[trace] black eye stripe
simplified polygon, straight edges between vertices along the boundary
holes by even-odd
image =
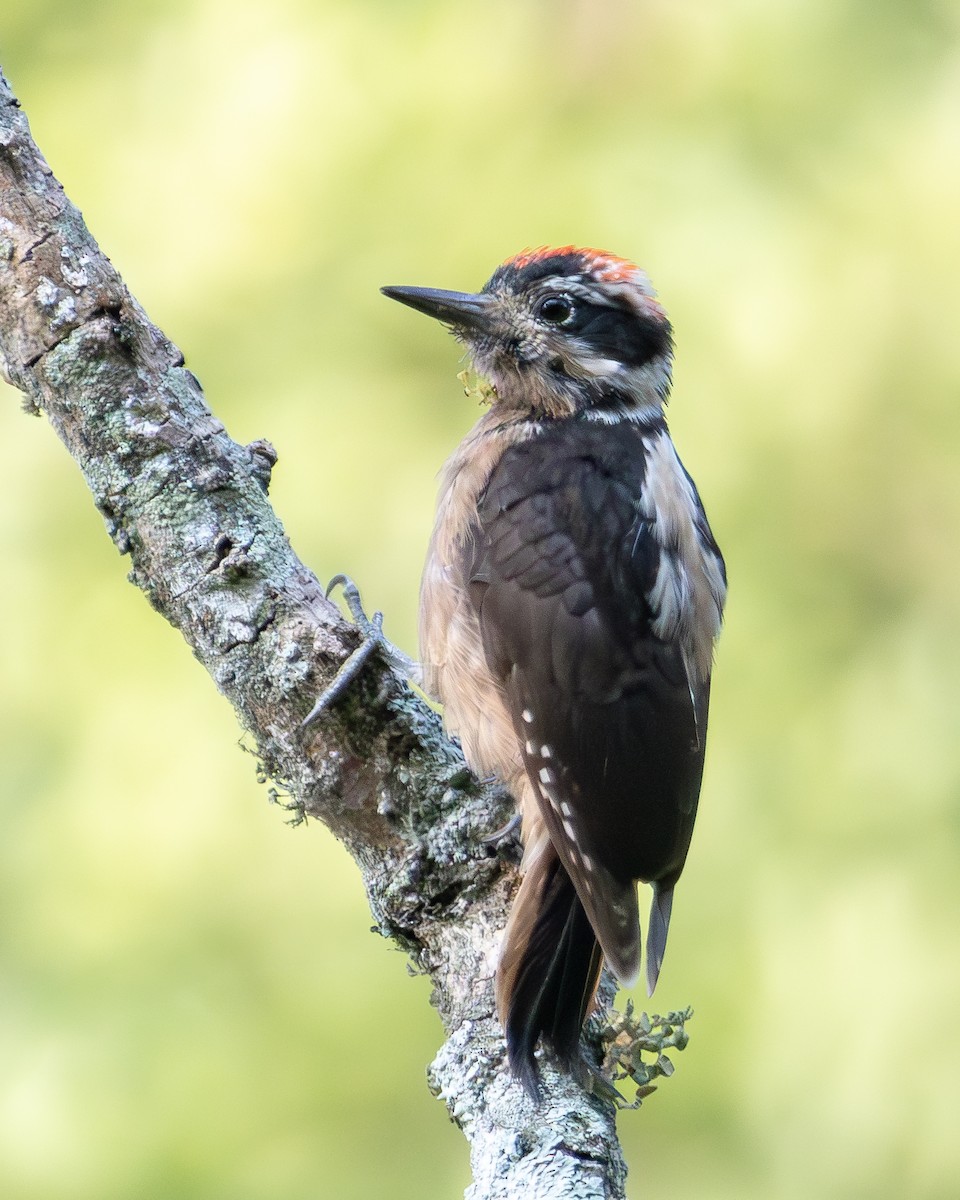
[[[565,327],[587,343],[594,351],[631,367],[637,367],[668,351],[671,343],[671,331],[668,323],[644,316],[633,310],[610,307],[606,305],[582,304],[578,309],[574,320]]]

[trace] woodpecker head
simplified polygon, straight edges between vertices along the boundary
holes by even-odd
[[[553,418],[577,415],[600,420],[658,418],[670,388],[672,353],[671,326],[645,274],[630,262],[598,250],[568,247],[527,250],[501,264],[478,295],[418,287],[383,287],[384,294],[444,322],[467,347],[477,371],[494,386],[497,406]]]

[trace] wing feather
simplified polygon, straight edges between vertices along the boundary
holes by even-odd
[[[502,684],[543,820],[561,861],[571,877],[609,963],[622,979],[634,978],[639,971],[640,941],[635,879],[661,883],[665,894],[680,874],[690,841],[703,761],[703,740],[697,726],[705,718],[709,681],[690,687],[681,646],[654,634],[657,573],[662,549],[641,497],[648,453],[642,432],[633,427],[563,427],[509,448],[491,475],[478,509],[479,529],[467,582],[478,617],[488,666]],[[659,956],[666,933],[655,920]]]

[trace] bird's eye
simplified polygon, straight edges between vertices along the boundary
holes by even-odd
[[[573,303],[567,296],[550,296],[543,300],[538,309],[538,317],[552,324],[562,325],[568,323],[572,316],[574,311]]]

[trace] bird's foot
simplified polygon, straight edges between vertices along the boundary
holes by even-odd
[[[420,666],[385,638],[383,631],[383,614],[377,610],[369,619],[363,608],[359,590],[353,581],[341,573],[331,580],[325,592],[327,598],[337,586],[342,588],[344,599],[356,625],[363,636],[361,643],[345,660],[332,681],[319,697],[310,712],[301,723],[301,727],[306,727],[337,702],[361,671],[375,650],[379,651],[389,667],[404,678],[418,683],[420,672]]]

